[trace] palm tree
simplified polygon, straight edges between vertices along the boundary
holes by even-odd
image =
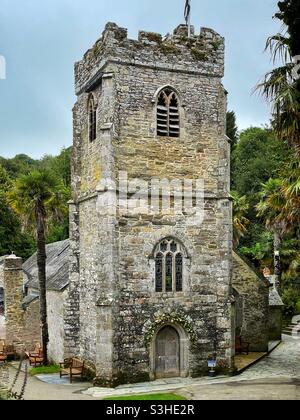
[[[285,198],[283,192],[283,179],[270,179],[268,182],[262,185],[262,190],[260,194],[261,199],[257,206],[258,216],[264,217],[267,228],[273,233],[274,243],[274,260],[275,274],[277,277],[277,282],[279,285],[281,275],[280,260],[280,256],[282,245],[283,236],[287,229],[285,221],[282,217],[282,212],[285,205]]]
[[[299,159],[295,158],[290,161],[286,167],[284,175],[284,180],[282,188],[283,193],[285,197],[286,201],[281,217],[285,220],[287,228],[291,230],[300,225],[300,163]]]
[[[37,247],[37,259],[39,286],[40,302],[40,316],[41,326],[42,344],[44,352],[44,364],[48,364],[47,351],[47,346],[49,339],[48,333],[47,314],[46,283],[46,225],[53,217],[59,219],[62,213],[66,212],[66,204],[61,200],[57,200],[59,194],[64,195],[64,189],[54,176],[48,172],[44,171],[42,172],[34,171],[29,174],[21,177],[17,179],[14,188],[9,195],[10,201],[14,209],[21,217],[24,226],[33,228],[36,233]],[[55,206],[52,205],[55,201]]]
[[[300,54],[300,46],[299,42],[300,34],[299,18],[300,10],[300,2],[297,0],[285,0],[278,3],[279,10],[281,11],[274,16],[285,24],[286,34],[279,34],[269,37],[266,44],[266,50],[270,50],[274,63],[279,59],[283,65],[273,70],[266,75],[263,82],[256,87],[261,91],[263,96],[272,103],[273,117],[274,119],[273,124],[278,136],[282,139],[289,142],[294,148],[298,157],[300,156],[300,77],[295,72],[295,64],[292,59]]]
[[[233,243],[235,248],[238,246],[241,239],[247,231],[247,225],[250,223],[246,216],[249,206],[246,195],[241,197],[236,191],[232,191],[231,196],[233,200]]]

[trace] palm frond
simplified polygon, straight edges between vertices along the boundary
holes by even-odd
[[[291,61],[290,46],[290,39],[285,36],[279,33],[275,35],[268,37],[266,44],[265,50],[270,50],[271,54],[273,57],[273,62],[275,63],[277,59],[278,58],[279,58],[284,62]]]

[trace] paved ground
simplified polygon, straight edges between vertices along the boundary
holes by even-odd
[[[25,400],[95,400],[92,396],[84,395],[82,392],[87,389],[92,385],[89,383],[76,382],[71,385],[70,384],[60,385],[43,382],[38,379],[34,377],[28,377],[24,397]],[[24,373],[21,373],[19,379],[14,387],[14,391],[20,392],[24,382]],[[10,366],[9,371],[9,378],[10,384],[14,380],[16,373],[16,369]]]
[[[284,335],[284,342],[268,356],[238,376],[234,377],[205,378],[193,379],[177,379],[161,380],[149,383],[122,386],[115,389],[90,388],[91,384],[76,383],[71,385],[66,382],[60,382],[58,376],[50,378],[52,383],[43,382],[36,378],[29,378],[25,394],[25,399],[30,400],[93,400],[110,396],[127,395],[154,392],[174,391],[191,399],[200,400],[239,400],[243,399],[260,400],[300,400],[300,341]],[[16,371],[12,367],[9,372],[12,379]],[[22,385],[22,376],[16,388],[19,390]],[[43,381],[47,381],[47,377],[42,377]]]
[[[180,395],[184,395],[190,400],[300,400],[300,380],[298,379],[280,377],[278,378],[274,378],[259,380],[230,382],[208,386],[204,386],[200,385],[182,389],[177,391]]]
[[[288,336],[284,336],[284,342],[268,356],[238,376],[230,379],[220,380],[208,387],[203,385],[195,385],[178,391],[186,396],[190,399],[203,400],[219,399],[224,400],[239,400],[243,399],[252,400],[300,400],[300,341]]]
[[[190,399],[200,400],[229,399],[251,399],[260,400],[281,399],[285,400],[292,399],[300,399],[300,339],[296,340],[292,337],[284,336],[283,343],[279,346],[268,356],[250,368],[240,375],[231,378],[225,377],[209,379],[210,378],[160,380],[152,383],[138,384],[133,386],[125,385],[114,390],[100,389],[102,388],[88,390],[87,393],[98,398],[104,398],[107,396],[128,395],[147,392],[158,392],[170,390],[174,390],[178,393],[186,396]]]

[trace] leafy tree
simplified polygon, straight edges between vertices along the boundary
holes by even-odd
[[[296,314],[300,314],[300,293],[299,291],[294,289],[295,288],[289,288],[285,289],[282,295],[282,299],[285,305],[284,312],[287,317],[291,317]]]
[[[249,224],[249,220],[245,216],[249,207],[246,196],[240,197],[236,192],[232,192],[231,195],[233,199],[233,238],[234,246],[237,247],[239,243],[241,238],[244,236],[247,231],[247,225]]]
[[[13,157],[15,158],[10,159],[6,159],[2,157],[0,157],[0,163],[5,169],[9,175],[12,179],[16,179],[19,175],[27,174],[31,171],[35,169],[38,169],[39,165],[39,161],[37,161],[24,154],[20,154]]]
[[[3,192],[7,192],[9,188],[10,188],[12,183],[11,179],[10,179],[8,174],[4,167],[0,164],[0,191]]]
[[[271,232],[267,231],[264,231],[260,235],[255,236],[255,242],[249,246],[243,246],[240,248],[240,252],[251,260],[257,265],[267,267],[271,267],[273,264],[273,236]]]
[[[37,170],[50,172],[61,181],[65,188],[60,193],[58,198],[58,209],[63,201],[65,207],[71,196],[70,186],[71,182],[71,173],[70,166],[72,147],[62,150],[58,156],[45,155],[41,160],[35,160],[26,155],[18,155],[11,159],[6,159],[0,156],[0,192],[2,192],[1,204],[2,212],[1,228],[3,233],[1,239],[0,253],[9,253],[12,249],[25,260],[35,252],[35,243],[30,224],[24,222],[24,217],[16,214],[11,208],[5,196],[14,185],[16,179],[22,175],[26,175],[32,171]],[[53,218],[47,223],[46,242],[49,243],[67,239],[69,235],[69,229],[68,212],[65,210],[62,218],[60,218],[59,223]],[[8,225],[12,235],[8,235],[6,225]],[[13,223],[17,228],[12,230]],[[4,217],[4,208],[6,212]],[[11,222],[13,217],[14,223]]]
[[[70,187],[71,183],[71,159],[72,147],[67,148],[63,148],[58,156],[55,157],[51,156],[44,156],[41,162],[41,169],[43,170],[45,169],[52,172],[60,179],[61,179],[66,187]]]
[[[282,192],[285,198],[285,204],[282,210],[280,217],[284,222],[286,226],[287,230],[293,230],[295,226],[300,226],[300,162],[297,158],[293,158],[285,164],[283,174],[283,179]]]
[[[281,178],[276,180],[272,179],[263,185],[263,190],[260,196],[261,201],[258,205],[259,212],[268,228],[274,232],[274,246],[275,250],[280,248],[284,272],[283,279],[285,286],[284,300],[288,307],[287,312],[291,309],[291,314],[295,310],[297,298],[296,285],[300,283],[300,235],[299,231],[300,219],[300,92],[300,73],[295,71],[295,63],[292,58],[300,55],[300,0],[283,0],[278,3],[279,12],[274,16],[283,22],[284,32],[275,35],[268,38],[266,48],[270,50],[275,64],[280,59],[280,66],[274,69],[266,75],[264,81],[258,86],[264,97],[272,104],[273,119],[272,124],[278,137],[290,146],[293,155],[282,155],[282,168],[274,178]],[[293,305],[289,304],[293,299]]]
[[[47,364],[47,346],[49,338],[48,336],[47,313],[46,284],[46,231],[47,223],[55,219],[59,221],[61,209],[58,206],[59,202],[58,197],[64,195],[64,188],[58,180],[53,175],[46,171],[41,172],[35,171],[27,175],[22,176],[17,179],[14,188],[10,194],[10,199],[13,206],[23,220],[24,225],[28,226],[32,226],[36,234],[37,246],[37,258],[39,285],[40,301],[40,312],[42,335],[42,341],[44,353],[44,363]],[[62,199],[61,203],[62,213],[66,204]]]
[[[263,188],[261,194],[261,200],[257,206],[259,216],[263,216],[265,219],[266,227],[272,231],[274,239],[274,268],[277,265],[276,260],[276,254],[280,255],[281,251],[283,237],[286,230],[284,222],[280,219],[280,215],[285,204],[285,200],[282,191],[283,180],[279,179],[270,179],[267,183],[263,184]],[[278,271],[276,270],[275,274],[279,276],[281,275],[281,273],[279,274],[280,269],[278,266]],[[278,282],[280,280],[278,276]]]
[[[7,255],[12,253],[10,252],[15,252],[16,254],[24,259],[26,259],[30,256],[35,252],[35,245],[33,237],[29,235],[22,232],[20,220],[14,212],[10,207],[4,194],[0,192],[0,255]]]
[[[252,127],[242,132],[238,143],[233,153],[232,169],[233,173],[232,180],[232,189],[238,192],[241,196],[245,195],[249,196],[260,192],[261,184],[266,182],[273,177],[277,177],[279,172],[282,168],[282,161],[286,159],[289,154],[286,145],[276,138],[271,129]]]
[[[20,220],[10,206],[7,200],[7,194],[11,187],[13,182],[9,177],[7,172],[0,164],[0,255],[10,254],[13,250],[18,255],[24,259],[27,259],[35,250],[33,238],[29,235],[22,232]]]

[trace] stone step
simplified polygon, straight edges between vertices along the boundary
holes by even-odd
[[[290,337],[296,340],[300,340],[300,335],[298,334],[299,335],[294,335],[290,333],[283,333],[283,337],[284,336]]]
[[[284,327],[283,330],[292,330],[299,329],[300,331],[300,325],[292,325],[290,326]]]
[[[283,334],[287,335],[292,336],[296,335],[300,337],[300,331],[298,330],[297,332],[292,330],[283,330],[282,333]]]
[[[292,323],[288,325],[284,325],[283,328],[284,329],[292,329],[296,327],[299,327],[300,329],[300,323]]]

